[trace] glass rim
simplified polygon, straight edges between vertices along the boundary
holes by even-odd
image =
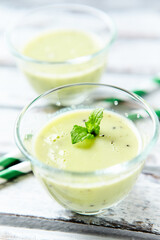
[[[58,65],[75,64],[79,64],[87,62],[103,53],[104,52],[111,46],[115,39],[117,34],[116,27],[114,22],[110,16],[106,13],[100,10],[90,6],[82,4],[66,3],[68,4],[63,3],[57,4],[59,3],[55,4],[52,4],[39,7],[29,11],[19,19],[16,24],[14,24],[7,30],[5,34],[7,43],[12,54],[16,57],[24,61],[38,64],[47,65],[54,65],[52,64]],[[75,58],[63,61],[43,61],[28,57],[20,53],[14,46],[14,45],[11,40],[11,35],[14,30],[23,19],[32,14],[35,12],[42,11],[40,10],[50,8],[53,7],[63,7],[68,8],[81,9],[86,12],[89,12],[102,19],[106,22],[109,27],[110,31],[110,36],[109,40],[105,46],[98,51],[92,54]]]
[[[144,158],[149,152],[155,144],[158,138],[159,134],[159,121],[157,116],[154,111],[141,97],[122,88],[112,85],[97,83],[80,83],[76,84],[72,84],[66,85],[52,89],[40,95],[32,101],[25,107],[24,108],[20,114],[16,122],[15,129],[15,140],[17,145],[19,149],[26,158],[30,160],[33,165],[35,165],[43,169],[56,174],[68,175],[68,176],[72,175],[82,177],[87,177],[106,175],[110,176],[111,175],[116,175],[120,173],[122,173],[131,168],[138,163],[142,162]],[[141,152],[135,157],[130,160],[120,164],[117,164],[113,166],[106,168],[98,170],[87,172],[70,171],[52,167],[42,162],[41,162],[30,154],[25,147],[22,140],[21,139],[19,130],[21,122],[23,119],[23,117],[33,104],[44,97],[52,93],[65,88],[73,87],[76,86],[92,86],[107,87],[112,88],[118,90],[127,94],[138,101],[139,103],[143,104],[143,106],[151,118],[154,126],[153,131],[153,136],[150,141],[145,147],[142,152]]]

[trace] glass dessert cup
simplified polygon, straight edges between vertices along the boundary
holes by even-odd
[[[99,84],[85,83],[83,84],[76,84],[63,86],[49,91],[41,95],[34,100],[23,110],[18,119],[16,125],[16,142],[19,149],[31,163],[34,174],[42,183],[54,199],[64,207],[80,214],[90,215],[99,213],[116,204],[126,197],[130,191],[142,169],[146,158],[157,141],[159,130],[159,122],[157,116],[144,100],[138,96],[123,89],[111,85]],[[107,168],[94,171],[84,172],[67,171],[62,169],[52,167],[38,160],[35,156],[34,150],[33,148],[34,138],[39,131],[56,116],[67,111],[72,111],[76,109],[100,108],[101,106],[105,110],[110,111],[128,119],[134,124],[137,129],[141,139],[141,147],[139,152],[136,157],[128,161]],[[71,97],[65,93],[71,91],[79,91],[84,92],[86,88],[90,90],[85,92],[85,97],[80,100],[78,94],[78,101],[76,100],[77,96],[75,94],[71,105],[65,106],[63,104],[67,97]],[[50,104],[50,100],[52,97],[54,104]]]
[[[16,25],[10,28],[6,34],[9,47],[11,52],[16,58],[17,63],[20,69],[24,74],[35,91],[40,94],[50,89],[67,84],[90,82],[92,83],[99,82],[101,76],[106,66],[107,56],[108,51],[115,38],[115,26],[111,19],[106,13],[91,7],[84,5],[64,3],[65,4],[56,4],[39,8],[29,13]],[[32,39],[44,33],[50,32],[59,29],[68,29],[82,31],[93,35],[101,41],[101,45],[100,49],[92,54],[62,61],[43,61],[28,57],[23,54],[24,46]]]

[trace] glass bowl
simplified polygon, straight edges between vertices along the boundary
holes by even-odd
[[[108,51],[116,36],[115,27],[113,22],[107,14],[97,9],[84,5],[64,3],[65,4],[56,4],[44,7],[41,7],[32,11],[25,16],[15,25],[8,30],[6,35],[8,44],[11,52],[16,58],[18,66],[27,78],[32,86],[38,94],[40,94],[50,89],[67,84],[89,82],[99,82],[101,76],[106,66],[107,56]],[[28,43],[33,39],[43,34],[54,31],[59,29],[82,31],[94,36],[100,43],[100,47],[98,51],[90,55],[81,56],[77,58],[69,59],[65,61],[44,61],[38,60],[28,57],[23,54],[23,50],[27,43]]]
[[[41,95],[34,100],[23,110],[18,119],[16,125],[16,142],[19,149],[31,163],[34,174],[41,181],[52,197],[64,207],[78,213],[87,215],[96,214],[120,202],[123,198],[127,196],[141,171],[145,160],[157,140],[159,131],[159,122],[157,116],[147,103],[140,97],[121,88],[115,86],[100,84],[85,83],[83,84],[76,84],[63,86],[49,91]],[[110,111],[118,114],[134,124],[139,133],[141,140],[141,148],[136,157],[126,162],[112,166],[107,168],[94,171],[84,172],[67,171],[49,166],[43,162],[39,161],[35,156],[33,144],[35,137],[42,128],[59,114],[63,113],[65,111],[72,111],[76,109],[81,109],[100,108],[102,106],[105,110]],[[77,96],[75,94],[71,105],[65,106],[63,104],[70,95],[68,91],[77,92],[79,91],[84,92],[87,87],[85,98],[82,98],[76,101]],[[50,104],[50,99],[53,99],[54,104]],[[107,162],[107,156],[105,156],[106,160]]]

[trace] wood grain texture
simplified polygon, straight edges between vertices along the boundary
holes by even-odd
[[[160,180],[159,176],[155,174],[141,174],[141,175],[132,191],[127,198],[116,207],[110,209],[105,213],[94,217],[80,216],[64,209],[48,196],[32,174],[27,175],[6,184],[0,186],[0,239],[7,240],[13,239],[17,240],[22,239],[53,239],[57,233],[57,239],[64,239],[64,236],[70,239],[94,239],[93,235],[96,235],[95,239],[102,234],[101,240],[104,236],[111,240],[118,239],[128,239],[132,240],[145,239],[159,239],[160,231]],[[129,89],[129,90],[143,88],[149,89],[152,84],[151,81],[153,75],[159,73],[160,53],[160,46],[159,42],[160,32],[160,17],[159,13],[160,7],[160,2],[156,0],[135,0],[131,1],[123,0],[103,0],[99,1],[95,0],[73,0],[69,2],[89,4],[107,12],[111,15],[117,26],[118,36],[117,40],[111,49],[108,58],[108,68],[101,82],[115,85]],[[0,45],[1,49],[0,54],[0,154],[8,152],[15,148],[13,128],[17,117],[24,105],[31,101],[36,95],[20,72],[16,68],[15,60],[11,55],[8,49],[4,36],[4,32],[9,25],[14,22],[27,11],[35,7],[52,2],[49,0],[18,0],[14,1],[10,0],[2,0],[0,3]],[[147,165],[160,167],[159,154],[160,156],[160,138],[157,144],[147,160]],[[160,108],[159,95],[160,97],[160,90],[157,85],[157,91],[146,98],[154,108]],[[86,237],[79,234],[83,232],[85,234],[93,234]],[[62,2],[61,0],[55,0],[51,3],[58,3]],[[62,0],[67,3],[69,0]],[[80,233],[75,236],[75,232]]]
[[[27,80],[16,68],[8,67],[0,67],[0,85],[1,83],[0,90],[0,107],[13,108],[21,109],[38,95],[34,92],[34,91],[29,84]],[[134,74],[122,73],[121,74],[113,73],[108,72],[107,68],[106,71],[101,80],[102,84],[103,83],[114,85],[130,90],[142,89],[150,91],[150,90],[153,86],[157,87],[157,91],[150,95],[146,98],[155,108],[160,108],[160,102],[158,101],[157,100],[159,96],[160,92],[160,85],[157,85],[152,82],[153,76],[149,75]]]
[[[97,236],[80,234],[72,233],[65,233],[57,231],[51,232],[52,231],[48,231],[33,229],[18,228],[8,227],[1,227],[0,225],[0,239],[7,240],[11,240],[9,239],[16,240],[36,240],[34,239],[43,240],[51,239],[62,240],[75,240],[73,239],[80,240],[105,240],[106,238],[106,237],[101,237]],[[116,238],[109,237],[110,240],[115,240],[118,238]],[[108,239],[108,236],[107,238]]]
[[[0,153],[1,155],[5,153],[9,152],[16,148],[15,142],[14,139],[14,128],[15,122],[18,116],[19,112],[14,109],[12,109],[0,108],[0,143]]]
[[[156,0],[152,0],[152,2],[149,0],[133,0],[130,2],[129,2],[126,0],[120,0],[122,1],[117,0],[111,1],[113,0],[102,0],[99,2],[96,1],[98,0],[69,0],[71,1],[65,0],[53,0],[52,3],[62,3],[60,2],[66,3],[71,2],[76,3],[87,4],[104,10],[117,11],[126,10],[124,11],[133,10],[139,10],[143,12],[145,8],[145,10],[157,10],[157,12],[160,8],[159,3],[160,2]],[[29,1],[21,0],[17,0],[14,2],[11,0],[2,0],[1,3],[2,6],[9,8],[11,8],[11,7],[15,9],[19,8],[19,10],[21,9],[28,8],[37,7],[37,5],[51,4],[50,0],[27,0]]]
[[[117,40],[110,51],[109,58],[108,70],[112,72],[123,73],[123,72],[133,74],[148,74],[153,75],[158,73],[160,68],[159,66],[160,56],[160,45],[158,41],[154,41],[150,40],[146,41],[140,40],[136,40],[132,39],[134,40]]]
[[[52,240],[50,239],[59,240],[142,240],[146,239],[150,240],[152,236],[152,240],[158,240],[158,236],[155,235],[145,234],[128,231],[124,231],[113,229],[115,230],[111,230],[108,228],[104,228],[96,226],[94,226],[94,232],[95,234],[93,236],[93,230],[91,226],[84,225],[80,224],[69,224],[73,226],[72,230],[66,222],[65,224],[61,230],[56,230],[52,231],[33,229],[29,229],[22,227],[21,228],[17,227],[8,227],[0,226],[0,239],[3,240],[36,240]],[[67,228],[68,226],[70,231],[64,232]],[[58,221],[57,224],[61,225]],[[73,227],[76,226],[76,228]]]
[[[31,89],[25,78],[16,68],[0,67],[0,85],[1,83],[0,92],[0,106],[4,108],[4,107],[8,108],[6,107],[21,109],[33,99],[38,95]]]
[[[7,183],[4,187],[1,186],[0,197],[0,224],[7,225],[26,227],[33,228],[37,220],[37,227],[51,230],[55,230],[54,221],[85,224],[93,226],[100,226],[118,229],[124,229],[133,231],[137,231],[149,233],[160,234],[160,207],[159,202],[160,190],[159,186],[160,182],[159,178],[156,179],[151,176],[141,175],[129,196],[117,206],[108,210],[106,213],[93,217],[77,215],[69,211],[65,210],[46,194],[44,190],[33,176],[30,174],[29,176],[21,177],[21,179],[17,179],[11,183]],[[41,219],[45,220],[45,226],[40,221]],[[48,225],[47,221],[52,221]],[[15,216],[16,221],[13,220]]]

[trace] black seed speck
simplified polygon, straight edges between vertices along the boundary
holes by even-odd
[[[128,144],[125,146],[130,147],[130,145]]]
[[[93,203],[92,205],[91,203],[90,207],[94,207]]]
[[[100,136],[100,137],[104,137],[106,135],[103,134],[101,135]]]
[[[116,129],[115,125],[113,128],[112,126],[112,129]]]
[[[113,142],[115,141],[111,141],[111,144],[115,143]]]
[[[85,118],[84,120],[83,118],[83,122],[86,122]]]

